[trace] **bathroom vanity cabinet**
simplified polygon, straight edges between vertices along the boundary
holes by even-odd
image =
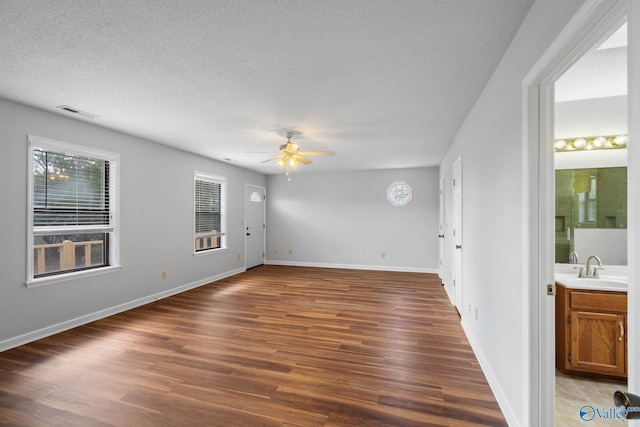
[[[612,378],[623,379],[627,377],[627,340],[626,336],[627,316],[627,292],[578,289],[569,288],[557,283],[556,308],[556,366],[561,372],[571,374],[587,374],[591,376],[602,376]]]

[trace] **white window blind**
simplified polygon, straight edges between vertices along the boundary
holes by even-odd
[[[226,179],[206,174],[196,172],[195,177],[195,238],[194,240],[196,252],[222,248],[225,246],[226,224],[225,218],[226,188]]]
[[[109,207],[109,176],[110,162],[98,159],[57,153],[34,148],[34,235],[58,233],[62,230],[112,232],[113,228]]]

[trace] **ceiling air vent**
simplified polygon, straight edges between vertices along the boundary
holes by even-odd
[[[78,109],[65,105],[60,105],[62,106],[57,106],[56,108],[84,117],[94,119],[92,118],[97,118],[98,116]]]

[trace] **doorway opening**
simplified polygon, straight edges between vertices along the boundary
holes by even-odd
[[[526,244],[523,259],[525,274],[524,280],[523,317],[527,333],[523,350],[527,356],[529,370],[525,380],[529,394],[525,403],[529,417],[529,425],[554,425],[555,389],[555,297],[548,291],[555,282],[555,235],[556,231],[554,139],[555,135],[554,96],[555,82],[581,58],[600,40],[617,25],[621,24],[627,13],[627,2],[623,0],[604,0],[584,4],[523,81],[524,132],[523,137],[523,174],[525,186],[524,208],[530,220],[523,224]],[[632,292],[629,298],[629,315],[633,316],[634,301]],[[635,350],[632,345],[629,349],[629,360],[633,360]],[[633,280],[634,266],[630,263],[629,277]],[[631,332],[630,342],[637,336],[637,332]],[[575,416],[578,423],[582,422],[579,412]],[[630,175],[633,176],[631,160],[629,164]],[[634,373],[631,369],[629,378],[632,382]],[[633,96],[629,96],[629,104],[633,105]],[[633,210],[632,196],[630,192],[630,206]],[[629,222],[633,224],[634,219],[631,213]],[[614,405],[612,395],[610,407]]]
[[[555,302],[555,425],[569,425],[597,418],[588,408],[612,408],[614,391],[627,389],[628,364],[625,331],[627,327],[627,287],[621,280],[627,277],[627,145],[628,141],[627,40],[626,16],[608,29],[602,26],[603,35],[554,82],[553,125],[554,130],[555,246],[555,266],[557,294]],[[576,299],[581,297],[600,300],[597,306],[587,307]],[[574,279],[580,275],[586,279],[582,285]],[[594,265],[586,271],[588,260]],[[619,278],[620,282],[609,282],[611,278]],[[605,421],[621,422],[617,419]]]

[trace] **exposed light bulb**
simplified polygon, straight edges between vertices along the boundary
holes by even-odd
[[[286,162],[284,158],[280,158],[277,162],[278,165],[282,168],[284,168]]]
[[[579,138],[575,140],[574,139],[573,145],[575,148],[580,149],[585,147],[586,145],[586,140],[583,138]]]
[[[594,137],[593,143],[592,141],[594,147],[599,148],[603,147],[605,146],[607,141],[605,137],[600,136],[595,138]]]
[[[562,139],[557,139],[559,140],[555,140],[554,146],[556,150],[560,150],[566,148],[567,144],[566,140]]]
[[[614,143],[617,145],[623,145],[627,144],[628,140],[628,139],[627,135],[619,135],[614,138]]]

